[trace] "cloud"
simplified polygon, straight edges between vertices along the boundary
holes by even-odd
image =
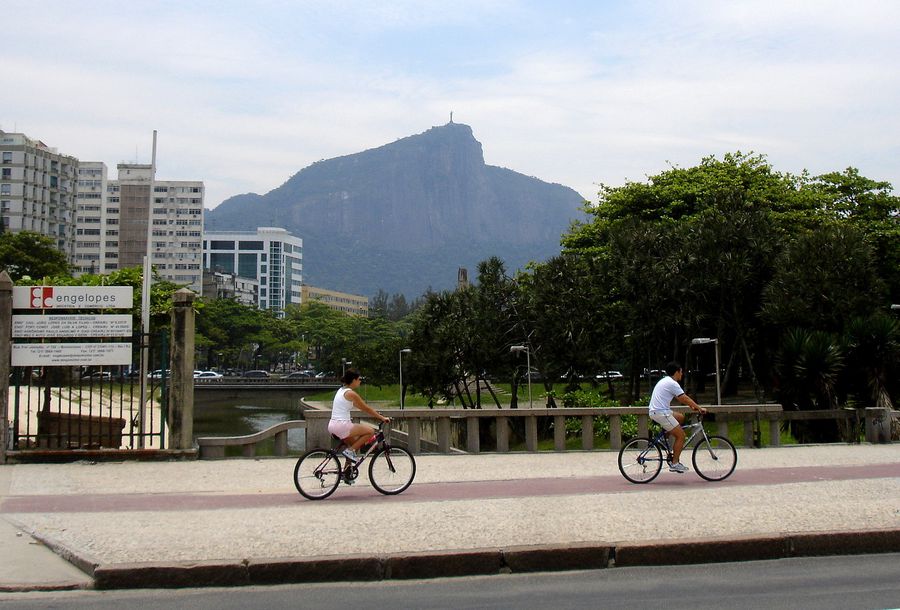
[[[159,177],[206,181],[208,207],[242,191],[268,192],[311,162],[379,146],[453,119],[471,125],[490,163],[572,187],[588,198],[594,197],[599,182],[615,185],[661,171],[670,162],[690,166],[706,155],[738,150],[764,152],[779,171],[830,171],[854,165],[869,177],[900,183],[896,160],[900,82],[893,66],[900,52],[894,29],[900,15],[900,4],[889,2],[747,2],[547,3],[514,1],[440,3],[411,1],[261,2],[86,2],[64,19],[45,20],[47,10],[61,10],[67,3],[7,0],[4,7],[18,25],[5,30],[0,56],[4,82],[17,84],[0,88],[0,128],[16,129],[85,160],[149,162],[152,129],[160,130]],[[35,44],[30,32],[41,31],[41,44]]]

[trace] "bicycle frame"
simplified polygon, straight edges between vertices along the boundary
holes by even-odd
[[[686,438],[684,444],[684,448],[689,447],[692,442],[700,436],[705,440],[709,440],[703,425],[702,415],[695,423],[683,425],[679,426],[686,432]],[[668,434],[664,429],[654,437],[652,437],[651,443],[645,451],[644,454],[648,451],[655,445],[666,452],[666,461],[671,463],[672,459],[672,450],[668,442]],[[686,431],[696,429],[688,436]]]

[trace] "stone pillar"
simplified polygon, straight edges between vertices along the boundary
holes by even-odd
[[[609,418],[609,432],[610,448],[613,450],[617,450],[621,449],[623,440],[622,437],[622,420],[620,415],[611,415]],[[593,434],[592,421],[591,423],[591,434]]]
[[[408,434],[407,448],[415,455],[421,454],[421,434],[420,421],[418,417],[407,418]]]
[[[171,377],[168,404],[169,448],[179,450],[191,449],[193,445],[194,387],[193,377],[195,341],[195,316],[193,308],[194,293],[187,289],[181,289],[173,294],[173,309],[171,317],[170,354]]]
[[[554,434],[554,450],[562,452],[566,450],[565,420],[565,416],[553,416]]]
[[[467,452],[475,454],[480,453],[480,419],[477,417],[466,417],[467,433]]]
[[[12,294],[13,284],[8,274],[5,270],[0,273],[0,347],[0,398],[0,448],[0,464],[5,464],[7,459],[7,448],[9,441],[8,435],[9,429],[9,382],[11,351],[11,340]]]
[[[867,407],[865,410],[865,441],[871,443],[891,443],[891,422],[890,411],[876,407]]]
[[[509,451],[509,439],[510,435],[509,430],[509,418],[504,416],[496,417],[496,437],[497,451],[501,453],[505,453]]]

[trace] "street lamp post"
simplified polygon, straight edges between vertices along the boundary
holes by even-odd
[[[400,409],[403,410],[404,408],[404,389],[402,375],[402,358],[404,353],[408,354],[413,351],[409,348],[404,348],[399,351],[399,370],[400,392],[401,392],[400,399]]]
[[[716,382],[717,404],[721,405],[720,373],[718,341],[717,338],[711,338],[703,337],[701,338],[696,338],[692,339],[692,344],[696,345],[700,345],[712,343],[714,344],[715,352],[715,368],[716,366],[715,374]]]
[[[516,353],[524,351],[526,353],[527,363],[527,377],[529,401],[529,408],[533,409],[531,381],[530,352],[530,349],[524,345],[516,345],[510,347],[510,352],[516,352]]]
[[[346,371],[346,367],[352,365],[352,361],[345,360],[347,359],[342,357],[341,361],[342,367],[342,377],[345,375]]]

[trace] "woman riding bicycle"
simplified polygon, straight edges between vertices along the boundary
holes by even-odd
[[[683,473],[688,470],[680,461],[680,457],[685,441],[685,433],[681,426],[685,419],[684,414],[672,411],[671,402],[673,398],[695,411],[706,414],[706,409],[700,406],[684,392],[679,383],[684,375],[681,365],[676,362],[671,362],[666,365],[666,375],[654,387],[649,406],[649,418],[660,424],[674,440],[672,452],[674,456],[669,471]]]
[[[383,422],[389,422],[390,418],[384,417],[376,410],[368,405],[355,390],[361,385],[360,373],[349,368],[341,378],[342,386],[336,393],[333,402],[331,419],[328,425],[328,431],[342,440],[348,446],[343,451],[344,455],[355,462],[359,461],[360,457],[357,452],[373,434],[375,429],[367,423],[353,423],[350,413],[353,406]]]

